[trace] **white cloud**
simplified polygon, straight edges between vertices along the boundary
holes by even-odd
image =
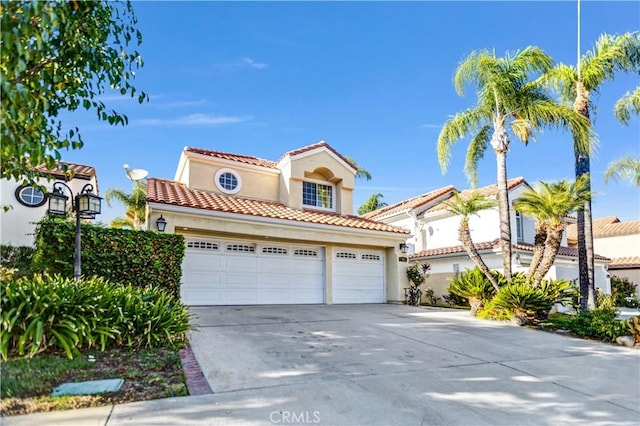
[[[209,126],[240,123],[252,120],[252,117],[248,116],[223,116],[212,114],[206,114],[199,113],[173,119],[157,119],[159,118],[137,120],[131,123],[136,125],[151,126]]]
[[[176,101],[154,102],[155,97],[150,100],[150,105],[159,108],[167,109],[170,108],[181,108],[200,105],[205,104],[207,101],[204,99],[188,101]]]
[[[268,66],[267,64],[263,63],[255,62],[253,59],[249,58],[242,58],[241,62],[252,68],[261,69],[267,68]]]
[[[419,126],[422,128],[435,129],[437,128],[438,129],[442,127],[442,124],[423,124]]]

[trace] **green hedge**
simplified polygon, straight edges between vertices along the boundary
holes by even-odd
[[[143,288],[113,284],[99,277],[82,280],[46,275],[37,276],[3,280],[0,285],[2,310],[0,314],[0,353],[3,359],[16,356],[32,356],[40,352],[63,350],[70,359],[89,347],[103,350],[112,347],[124,346],[129,348],[158,347],[180,348],[185,344],[189,325],[189,315],[186,307],[175,297],[163,290],[151,287]]]
[[[34,248],[27,246],[22,246],[0,245],[0,266],[10,269],[15,269],[17,270],[15,274],[19,276],[26,276],[31,274],[31,264],[34,252]]]
[[[176,234],[166,234],[154,232],[104,228],[82,223],[82,275],[86,277],[97,276],[102,277],[114,283],[129,284],[139,287],[151,286],[167,290],[175,296],[179,297],[181,266],[185,250],[184,236]],[[73,276],[75,244],[75,223],[53,219],[46,219],[38,225],[36,240],[36,251],[33,258],[32,268],[33,272],[44,272],[69,277]]]

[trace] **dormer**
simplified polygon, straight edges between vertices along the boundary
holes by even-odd
[[[252,156],[188,147],[183,149],[174,180],[184,184],[190,189],[259,200],[278,202],[295,209],[324,211],[344,215],[350,215],[354,212],[352,200],[356,169],[341,155],[323,141],[315,144],[285,153],[277,163]]]
[[[318,143],[286,153],[277,163],[277,167],[281,172],[280,202],[295,209],[308,209],[324,211],[347,215],[351,215],[353,211],[353,201],[352,203],[356,169],[344,157],[323,141]]]

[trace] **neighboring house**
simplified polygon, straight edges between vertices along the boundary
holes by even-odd
[[[38,188],[23,185],[13,180],[1,179],[0,184],[0,205],[9,209],[0,213],[0,220],[1,240],[3,245],[24,246],[32,246],[34,242],[34,232],[36,224],[46,215],[48,206],[47,191],[43,192]],[[62,181],[70,187],[74,196],[88,183],[93,185],[94,193],[98,193],[97,177],[95,169],[90,166],[60,161],[58,169],[51,170],[41,166],[36,168],[42,176],[37,182],[51,192],[55,181]],[[67,168],[66,172],[61,168],[64,164]],[[66,197],[72,195],[65,190]]]
[[[475,267],[458,239],[458,232],[460,217],[448,212],[445,201],[454,195],[455,188],[448,186],[367,214],[368,218],[409,229],[413,235],[406,243],[414,249],[409,260],[430,263],[431,269],[427,284],[439,296],[447,294],[446,288],[451,278],[457,273]],[[502,271],[502,253],[500,247],[500,223],[498,207],[482,211],[470,217],[469,224],[472,238],[486,264],[492,269]],[[530,265],[535,234],[535,222],[533,218],[523,216],[511,208],[512,248],[513,272],[526,271]],[[577,249],[569,247],[565,235],[554,265],[546,277],[571,280],[578,279],[577,258]],[[608,259],[602,256],[596,256],[596,285],[609,293],[610,287],[606,269]],[[509,199],[512,204],[529,186],[523,177],[508,180]],[[473,190],[466,190],[459,192],[463,198],[474,191],[493,198],[497,198],[497,184]],[[567,223],[575,222],[575,218],[567,217]],[[421,203],[418,198],[426,202]]]
[[[594,219],[592,227],[594,240],[594,251],[612,259],[608,267],[610,274],[620,277],[626,277],[636,285],[640,297],[640,220],[628,221],[621,221],[615,216]],[[577,247],[577,225],[570,225],[567,230],[569,247]]]
[[[407,238],[408,230],[352,215],[352,198],[355,169],[344,157],[323,141],[284,154],[277,162],[251,156],[187,147],[182,152],[174,180],[152,178],[147,181],[147,222],[152,230],[160,216],[166,221],[166,231],[183,234],[186,240],[186,247],[181,290],[182,300],[189,305],[378,303],[402,301],[404,297],[401,284],[404,280],[406,263],[401,257],[400,246]]]

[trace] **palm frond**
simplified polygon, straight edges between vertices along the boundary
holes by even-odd
[[[468,147],[467,152],[464,169],[465,174],[470,183],[472,188],[476,188],[478,179],[477,170],[478,161],[483,158],[491,139],[491,127],[488,125],[484,125],[481,129],[471,141]]]
[[[628,125],[631,118],[631,114],[633,111],[636,115],[640,114],[640,87],[638,87],[632,92],[628,92],[621,98],[617,101],[614,107],[614,113],[617,119],[623,124]]]
[[[444,175],[449,164],[451,155],[451,148],[458,140],[469,134],[476,132],[487,120],[487,113],[481,109],[477,108],[467,110],[457,114],[449,119],[444,125],[439,135],[437,145],[438,160]]]
[[[622,181],[628,181],[632,183],[637,187],[640,187],[640,158],[636,158],[628,156],[609,163],[605,173],[605,183],[607,183],[611,178],[617,182]]]
[[[640,70],[640,34],[636,32],[629,32],[618,36],[603,34],[598,38],[593,49],[585,53],[581,59],[582,73],[582,79],[587,90],[592,91],[596,91],[603,82],[613,79],[616,71],[631,72],[636,72]]]
[[[472,215],[477,215],[480,211],[490,209],[496,207],[498,204],[497,200],[480,194],[476,192],[469,194],[462,195],[456,191],[451,199],[448,200],[443,203],[447,208],[448,211],[465,219]]]

